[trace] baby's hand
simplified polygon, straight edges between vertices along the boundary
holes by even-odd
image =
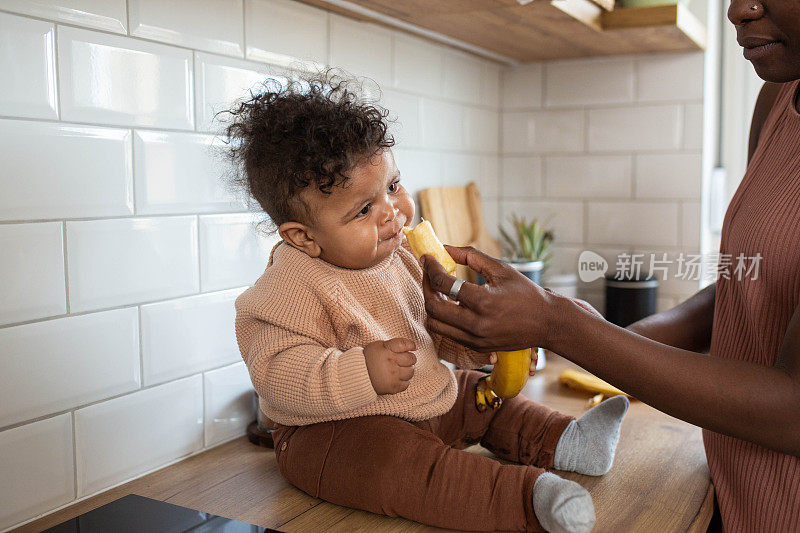
[[[364,348],[367,369],[373,387],[377,394],[393,394],[401,392],[408,388],[410,380],[413,376],[416,357],[411,351],[416,349],[415,343],[409,339],[401,338],[395,338],[385,341],[377,341],[367,344]]]

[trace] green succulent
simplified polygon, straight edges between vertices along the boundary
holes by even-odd
[[[553,230],[545,227],[534,218],[530,223],[523,217],[518,217],[513,213],[509,218],[516,233],[516,238],[512,238],[502,225],[499,229],[507,255],[511,260],[543,261],[546,265],[550,257],[550,245],[554,237]]]

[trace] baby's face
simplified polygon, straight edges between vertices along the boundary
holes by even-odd
[[[353,269],[362,269],[375,265],[393,253],[401,244],[403,236],[401,228],[413,220],[415,206],[411,197],[399,182],[400,176],[391,150],[387,148],[361,163],[348,174],[350,178],[341,186],[334,186],[329,195],[325,195],[315,188],[310,188],[303,191],[304,200],[308,203],[315,217],[310,233],[321,250],[320,258],[336,266]]]

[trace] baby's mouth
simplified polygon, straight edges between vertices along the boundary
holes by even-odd
[[[385,238],[381,239],[380,239],[379,243],[387,242],[392,241],[401,237],[402,235],[402,231],[403,225],[400,225],[398,231]]]

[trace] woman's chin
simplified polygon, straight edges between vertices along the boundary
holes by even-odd
[[[783,54],[770,54],[772,55],[750,60],[758,76],[765,81],[775,83],[786,83],[800,78],[800,65],[794,65],[789,61],[787,61]]]

